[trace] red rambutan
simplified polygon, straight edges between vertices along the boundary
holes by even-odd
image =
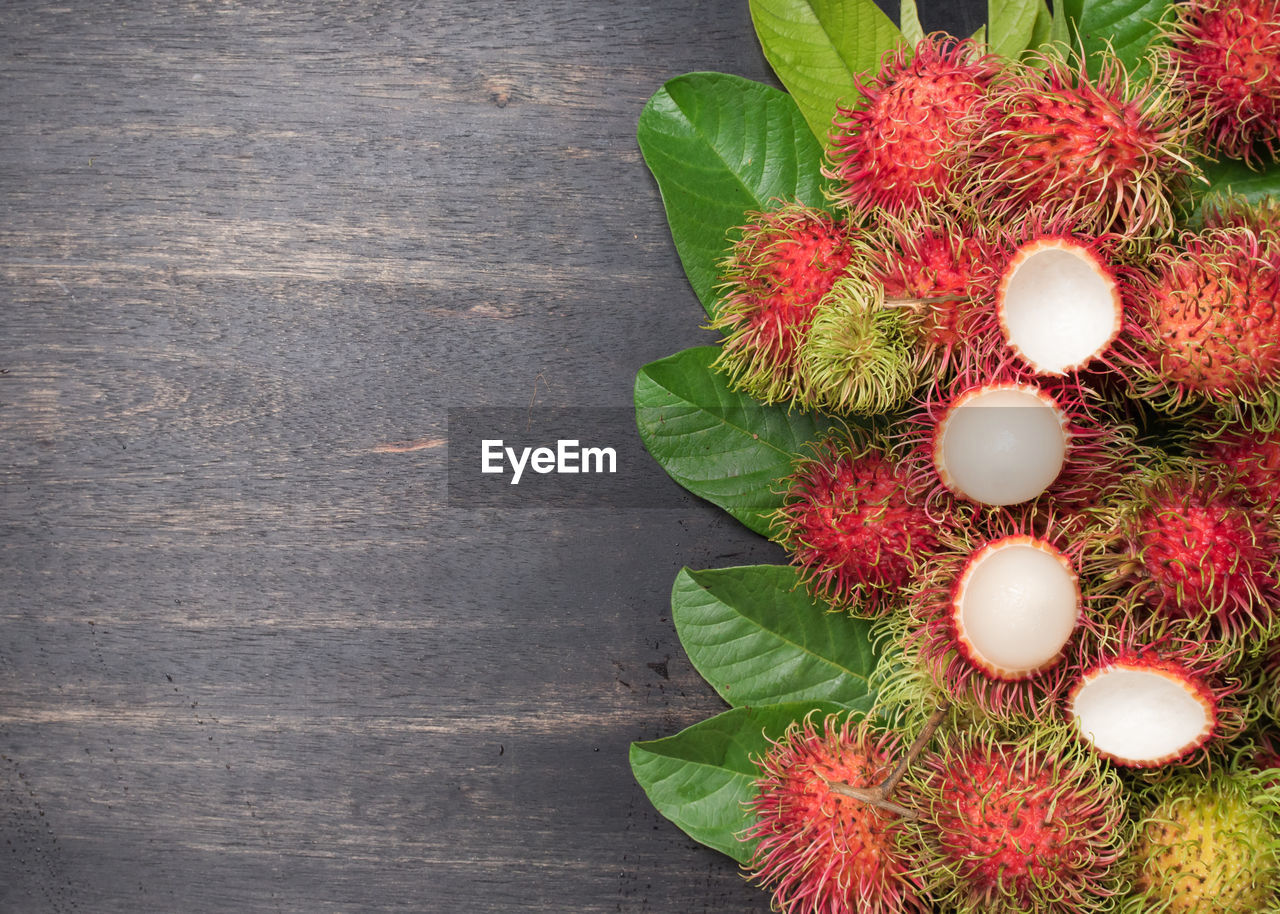
[[[1212,404],[1226,417],[1238,416],[1242,406],[1257,405],[1270,414],[1280,410],[1280,255],[1268,252],[1257,234],[1243,227],[1183,234],[1180,245],[1157,252],[1153,257],[1154,275],[1138,292],[1149,334],[1131,380],[1136,395],[1153,401],[1158,408],[1170,411],[1189,405]]]
[[[1280,605],[1280,532],[1269,514],[1245,503],[1240,487],[1224,475],[1203,469],[1190,461],[1161,458],[1152,454],[1145,469],[1128,475],[1101,510],[1109,517],[1102,548],[1088,565],[1110,591],[1123,590],[1144,603],[1158,620],[1194,636],[1215,636],[1226,650],[1239,643],[1245,635],[1271,638],[1280,622],[1276,607]]]
[[[899,749],[895,736],[874,731],[865,721],[858,723],[828,715],[820,730],[810,719],[794,724],[758,764],[761,772],[755,797],[748,805],[756,820],[743,839],[757,842],[750,870],[754,879],[772,888],[775,907],[786,914],[892,914],[929,911],[914,879],[907,875],[905,861],[897,846],[898,816],[831,789],[832,782],[868,789],[881,783],[894,767]]]
[[[1239,483],[1239,498],[1275,516],[1280,510],[1280,429],[1260,430],[1242,426],[1232,426],[1215,438],[1197,441],[1198,457],[1207,465],[1220,468]]]
[[[1170,56],[1176,68],[1176,84],[1205,115],[1209,145],[1230,157],[1257,163],[1259,146],[1273,157],[1280,153],[1280,0],[1193,0],[1174,5],[1178,17],[1168,29],[1171,39]]]
[[[978,113],[984,124],[974,128],[968,196],[991,220],[1006,223],[1043,215],[1066,216],[1082,230],[1102,232],[1112,230],[1127,236],[1167,233],[1174,225],[1169,186],[1190,171],[1188,145],[1192,129],[1163,73],[1153,71],[1140,85],[1132,85],[1122,63],[1113,55],[1104,55],[1096,77],[1089,80],[1054,55],[1013,66],[992,87],[988,102]]]
[[[950,196],[968,136],[966,115],[980,100],[999,69],[998,59],[984,54],[977,42],[936,35],[921,40],[913,49],[900,47],[885,54],[878,73],[870,80],[857,79],[858,97],[850,105],[838,107],[830,139],[829,166],[824,172],[835,181],[835,200],[855,212],[874,207],[897,213]]]
[[[1117,865],[1128,844],[1122,787],[1117,775],[1071,743],[1070,735],[1061,728],[1046,724],[1016,738],[1001,738],[982,728],[951,735],[938,753],[927,753],[906,777],[904,801],[918,816],[905,822],[907,836],[922,847],[913,873],[945,909],[964,914],[1079,914],[1108,910],[1121,888]]]
[[[727,374],[731,384],[766,403],[785,402],[798,395],[801,384],[795,355],[812,320],[814,309],[848,267],[855,251],[846,227],[822,211],[791,203],[766,213],[749,213],[750,222],[738,230],[739,235],[722,267],[722,301],[711,327],[724,333],[726,337],[715,367]]]
[[[834,438],[815,444],[813,456],[798,458],[792,475],[783,482],[788,487],[784,505],[776,514],[777,540],[788,550],[810,589],[838,606],[862,616],[881,615],[902,598],[918,563],[929,556],[937,544],[936,528],[919,503],[918,492],[900,466],[894,451],[876,442],[857,447],[853,442]]]

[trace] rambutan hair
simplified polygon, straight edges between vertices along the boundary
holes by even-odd
[[[984,723],[947,735],[936,752],[926,752],[903,780],[902,800],[917,816],[906,821],[903,834],[919,849],[912,874],[926,885],[930,894],[944,909],[962,914],[1098,914],[1110,910],[1124,889],[1119,866],[1130,840],[1122,785],[1117,775],[1072,741],[1066,728],[1043,722],[1034,728],[1001,732]]]
[[[1177,244],[1163,245],[1151,255],[1151,277],[1135,292],[1146,328],[1146,343],[1128,371],[1133,395],[1170,414],[1209,405],[1225,422],[1251,416],[1274,424],[1280,420],[1280,251],[1271,232],[1257,233],[1243,226],[1182,233]]]
[[[1153,64],[1148,75],[1136,84],[1117,56],[1108,51],[1100,55],[1097,71],[1090,79],[1056,55],[1029,55],[1026,61],[1010,65],[993,85],[986,105],[974,110],[981,123],[974,127],[966,194],[992,222],[1010,223],[1064,213],[1085,231],[1114,231],[1126,236],[1163,235],[1173,230],[1175,220],[1171,199],[1181,182],[1196,171],[1190,160],[1195,127],[1159,66]]]
[[[788,402],[803,389],[796,354],[813,319],[814,310],[848,268],[856,253],[848,228],[826,212],[795,203],[785,203],[770,211],[747,213],[748,222],[739,229],[721,269],[720,304],[710,327],[725,334],[724,346],[713,366],[728,376],[729,384],[766,403]]]
[[[755,821],[742,837],[756,846],[748,868],[752,879],[772,889],[775,909],[786,914],[841,914],[855,910],[864,914],[925,914],[931,909],[921,894],[918,880],[908,874],[906,858],[896,843],[900,825],[897,815],[832,790],[831,783],[864,788],[877,787],[893,769],[901,749],[895,734],[875,730],[866,720],[855,721],[850,715],[829,715],[816,725],[812,715],[792,725],[757,764],[760,771],[754,796],[747,806]]]
[[[828,438],[813,444],[810,454],[797,457],[792,474],[781,482],[786,489],[784,503],[774,516],[776,540],[787,549],[810,591],[859,616],[878,616],[901,604],[919,563],[930,555],[937,544],[937,528],[920,503],[920,490],[900,466],[897,450],[874,435],[852,433]]]
[[[969,138],[969,111],[978,104],[1002,65],[998,58],[985,53],[977,42],[936,33],[926,37],[911,48],[899,46],[884,53],[876,74],[869,79],[856,75],[856,97],[838,107],[829,139],[829,163],[823,172],[834,181],[833,200],[858,213],[872,208],[901,214],[922,204],[951,198]]]
[[[1205,120],[1208,145],[1231,158],[1243,159],[1256,166],[1264,160],[1264,154],[1274,159],[1280,152],[1280,0],[1192,0],[1172,5],[1176,15],[1165,27],[1167,54],[1173,64],[1175,85]]]

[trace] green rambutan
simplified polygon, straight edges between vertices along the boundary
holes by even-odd
[[[1275,635],[1280,619],[1275,607],[1280,606],[1280,532],[1270,514],[1247,503],[1244,491],[1228,475],[1205,468],[1192,460],[1162,457],[1152,451],[1141,468],[1124,477],[1113,494],[1098,510],[1108,519],[1100,548],[1087,565],[1108,592],[1133,595],[1161,622],[1191,636],[1220,638],[1223,651],[1240,646],[1246,637],[1264,641]]]
[[[921,381],[923,357],[914,350],[903,324],[902,311],[885,305],[883,289],[874,281],[858,276],[847,276],[838,281],[816,309],[798,353],[802,400],[807,408],[824,409],[843,414],[878,415],[904,406]]]
[[[1106,770],[1098,759],[1076,747],[1063,729],[1047,723],[1025,733],[1001,736],[984,727],[950,734],[937,752],[925,753],[906,775],[901,801],[917,815],[904,821],[904,838],[920,848],[912,874],[925,884],[931,897],[958,914],[1084,914],[1109,910],[1121,889],[1117,864],[1127,850],[1128,834],[1122,785],[1115,772]]]
[[[899,818],[894,814],[832,790],[831,782],[867,789],[881,783],[894,767],[900,749],[895,736],[874,730],[865,720],[855,724],[848,716],[827,716],[819,729],[810,718],[794,724],[758,763],[757,793],[747,806],[756,819],[743,838],[757,843],[749,869],[753,879],[772,889],[775,909],[786,914],[893,914],[929,911],[915,878],[908,874],[906,857],[898,847]]]
[[[812,320],[814,310],[848,268],[856,252],[847,228],[828,213],[790,202],[768,212],[748,214],[749,222],[737,230],[738,236],[722,266],[721,302],[711,328],[725,333],[725,341],[714,366],[727,375],[731,384],[766,403],[786,402],[796,397],[801,387],[796,354]]]
[[[953,705],[1000,718],[1039,718],[1048,716],[1053,702],[1060,696],[1070,664],[1062,663],[1085,613],[1077,565],[1085,542],[1081,526],[1053,518],[1035,519],[1024,512],[1016,516],[1001,511],[973,525],[953,525],[941,533],[939,547],[931,557],[910,597],[908,615],[898,636],[904,650],[900,668],[913,677],[911,666],[923,668],[936,690]]]
[[[776,540],[788,550],[811,591],[860,616],[881,615],[901,601],[919,563],[931,554],[937,543],[937,528],[920,503],[919,491],[901,467],[895,451],[877,440],[859,444],[842,438],[831,438],[813,445],[813,455],[797,459],[792,475],[783,481],[786,500],[775,516]]]
[[[1280,787],[1267,785],[1268,775],[1242,764],[1209,772],[1189,771],[1147,786],[1141,793],[1139,835],[1126,866],[1132,871],[1132,891],[1121,907],[1126,914],[1265,914],[1280,911]]]
[[[857,78],[856,98],[850,105],[838,107],[830,138],[829,165],[825,172],[835,183],[834,196],[837,203],[854,211],[876,208],[899,213],[951,196],[968,137],[968,113],[980,100],[1001,66],[997,58],[984,54],[979,43],[933,34],[909,49],[900,47],[886,53],[874,78]]]
[[[1170,413],[1186,406],[1210,405],[1228,420],[1237,418],[1249,407],[1259,407],[1264,416],[1273,417],[1280,411],[1280,254],[1268,250],[1259,235],[1244,227],[1183,233],[1177,246],[1165,246],[1152,256],[1153,275],[1136,292],[1148,338],[1135,366],[1131,383],[1135,395]]]
[[[1189,162],[1192,127],[1165,75],[1156,69],[1135,85],[1118,58],[1107,52],[1092,80],[1055,56],[1038,57],[1009,68],[993,85],[986,104],[977,112],[982,125],[973,127],[974,143],[970,152],[971,179],[966,194],[993,222],[1010,223],[1048,213],[1068,217],[1082,231],[1114,231],[1127,236],[1163,234],[1174,228],[1171,191],[1193,169]]]
[[[1261,149],[1273,158],[1280,153],[1280,0],[1193,0],[1175,5],[1176,17],[1166,29],[1170,40],[1169,55],[1175,67],[1176,85],[1205,116],[1208,145],[1228,156],[1258,164]]]

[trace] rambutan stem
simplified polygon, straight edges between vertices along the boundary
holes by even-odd
[[[877,786],[868,788],[857,787],[841,782],[827,781],[827,785],[834,793],[861,801],[909,819],[919,818],[916,813],[890,800],[890,796],[910,766],[924,749],[945,718],[950,708],[949,703],[945,703],[933,713],[909,748],[886,779]]]
[[[910,766],[916,759],[933,736],[945,718],[950,708],[949,703],[944,702],[931,716],[922,729],[913,743],[899,761],[896,767],[879,787],[882,796],[887,798],[895,788]]]

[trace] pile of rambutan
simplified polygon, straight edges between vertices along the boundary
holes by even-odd
[[[1049,14],[1040,44],[998,49],[908,24],[871,70],[827,93],[830,118],[816,137],[822,197],[774,197],[727,228],[708,310],[723,341],[690,389],[716,389],[715,403],[675,397],[667,409],[636,399],[641,433],[654,455],[681,483],[735,512],[787,550],[801,600],[752,589],[753,569],[732,569],[733,596],[705,590],[691,609],[677,587],[676,623],[697,617],[705,640],[709,605],[726,638],[707,677],[735,708],[718,729],[633,746],[634,770],[659,809],[701,840],[714,833],[785,914],[856,912],[1280,912],[1280,163],[1280,0],[1193,0],[1174,4],[1121,52],[1096,35],[1102,4],[1083,3],[1089,35],[1061,9]],[[706,453],[724,445],[714,417],[777,452],[779,426],[815,432],[768,482],[731,486],[755,465],[740,449],[722,454],[723,487],[707,484]],[[811,124],[822,73],[772,38],[786,3],[751,3],[766,54]],[[824,682],[865,681],[859,702],[824,693]],[[670,210],[678,184],[645,148]],[[681,470],[691,454],[704,461],[700,483]],[[654,771],[682,786],[664,794]],[[677,426],[692,409],[712,419]]]

